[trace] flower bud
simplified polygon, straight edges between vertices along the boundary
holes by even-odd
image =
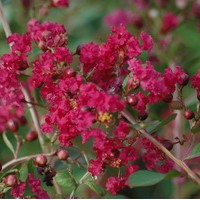
[[[7,175],[4,179],[3,182],[7,187],[12,187],[17,184],[17,179],[16,175],[12,174]]]
[[[200,0],[196,0],[195,2],[194,0],[193,7],[193,14],[196,16],[194,17],[200,18]]]
[[[18,120],[15,118],[8,120],[7,124],[7,128],[11,131],[14,132],[18,131],[19,127]]]
[[[127,103],[131,105],[132,106],[138,105],[137,104],[139,100],[137,96],[133,95],[130,95],[126,97],[128,98],[126,99]]]
[[[194,118],[195,115],[193,111],[189,110],[186,110],[184,113],[184,117],[189,120],[193,118]]]
[[[140,82],[139,79],[135,78],[136,77],[132,77],[128,80],[127,84],[127,88],[128,90],[132,90],[136,89],[140,86]]]
[[[164,102],[169,103],[173,100],[173,95],[171,94],[166,94],[163,99]]]
[[[59,149],[57,152],[57,155],[60,160],[66,160],[69,156],[69,154],[67,150],[63,149]]]
[[[35,163],[38,167],[42,167],[46,166],[47,162],[47,157],[44,155],[40,155],[35,158]]]
[[[200,92],[197,92],[197,98],[199,102],[200,100]]]
[[[76,49],[76,52],[74,52],[78,55],[80,55],[81,51],[81,49],[85,46],[84,42],[83,44],[79,44]]]
[[[31,131],[27,133],[25,137],[28,142],[29,142],[36,140],[38,137],[38,133],[35,131]]]
[[[20,126],[21,125],[22,126],[27,124],[27,118],[26,120],[25,116],[22,116],[18,118]]]
[[[144,111],[140,112],[138,114],[138,119],[141,119],[139,120],[144,121],[148,116],[148,114]]]
[[[65,71],[65,77],[68,78],[75,77],[76,75],[76,71],[73,71],[75,70],[71,68],[67,68]]]
[[[163,140],[162,143],[165,147],[165,148],[169,150],[169,151],[173,149],[173,145],[174,145],[171,141],[166,139],[167,140]]]
[[[190,78],[189,75],[185,74],[184,75],[182,78],[182,83],[181,81],[180,85],[184,86],[188,84]]]

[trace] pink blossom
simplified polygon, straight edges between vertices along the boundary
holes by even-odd
[[[12,193],[10,194],[14,196],[13,197],[17,199],[18,198],[22,198],[23,195],[25,191],[26,187],[26,183],[21,181],[19,183],[13,186],[10,193]]]
[[[163,17],[162,21],[161,32],[165,34],[171,31],[177,27],[179,23],[179,20],[177,16],[172,13],[168,12],[169,13],[165,13],[165,15]]]
[[[125,177],[111,177],[109,178],[108,179],[106,185],[106,189],[112,193],[113,195],[120,191],[120,190],[124,188],[126,179]]]

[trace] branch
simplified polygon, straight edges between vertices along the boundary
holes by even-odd
[[[197,174],[196,174],[186,165],[184,161],[180,160],[177,158],[169,151],[159,142],[157,140],[144,130],[138,130],[144,137],[148,139],[158,148],[164,153],[172,160],[182,169],[184,170],[191,179],[200,185],[200,179]],[[122,115],[133,125],[135,125],[136,124],[134,120],[130,114],[126,111],[122,111]]]
[[[42,154],[34,154],[35,155],[31,155],[23,157],[16,159],[14,159],[6,163],[2,166],[2,171],[8,169],[13,166],[24,162],[25,161],[27,161],[31,159],[35,158],[40,155]],[[42,155],[44,155],[48,157],[54,156],[56,153],[56,151],[53,151],[55,152],[44,154]]]
[[[38,133],[38,138],[43,152],[46,152],[44,139],[42,133],[40,129],[40,125],[39,118],[37,112],[37,111],[34,105],[30,103],[27,103],[27,104],[29,108],[30,112],[35,128]],[[30,92],[28,86],[27,87],[24,83],[24,85],[22,85],[22,91],[24,95],[26,102],[31,102],[31,97]]]
[[[2,2],[0,0],[0,19],[5,33],[6,37],[9,37],[12,33],[10,27],[6,18],[4,14]]]

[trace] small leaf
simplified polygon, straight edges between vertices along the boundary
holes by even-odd
[[[164,179],[166,175],[155,172],[144,170],[140,170],[136,172],[131,175],[128,180],[128,185],[132,188],[137,187],[150,186],[158,183]]]
[[[156,123],[155,123],[151,126],[150,126],[146,129],[151,133],[155,132],[162,128],[162,127],[166,125],[172,121],[176,118],[177,114],[173,114],[171,115],[166,119],[159,123],[156,121]]]
[[[25,74],[21,74],[17,77],[19,77],[19,80],[23,82],[27,81],[30,76]]]
[[[195,146],[193,149],[192,154],[191,154],[184,159],[185,160],[195,158],[200,156],[200,143],[199,143],[196,145]]]
[[[55,180],[60,186],[66,188],[64,187],[71,188],[75,188],[77,184],[76,183],[75,179],[73,177],[70,173],[69,171],[65,170],[63,171],[61,171],[56,174],[55,179]]]
[[[14,148],[12,144],[8,138],[6,133],[3,134],[3,139],[5,143],[12,153],[13,153],[14,157],[16,157],[16,154]]]
[[[170,178],[171,180],[171,178],[183,176],[183,174],[176,170],[172,170],[166,174],[165,177],[166,178]]]
[[[21,181],[26,181],[26,180],[28,176],[28,167],[26,163],[22,164],[19,170],[20,178]]]
[[[99,185],[98,185],[93,181],[88,181],[84,183],[89,186],[89,188],[99,195],[102,196],[105,194],[105,189]]]
[[[192,134],[193,133],[197,133],[200,132],[200,125],[199,124],[195,124],[191,129]]]
[[[125,88],[129,79],[130,79],[130,75],[126,76],[122,84],[123,88]]]

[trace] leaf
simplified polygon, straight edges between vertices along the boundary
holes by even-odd
[[[130,79],[130,75],[126,76],[122,84],[123,88],[125,88],[129,79]]]
[[[177,114],[176,113],[169,116],[169,117],[159,123],[156,121],[157,122],[152,125],[146,128],[146,130],[150,133],[156,132],[157,131],[162,128],[162,127],[166,125],[172,121],[176,118]]]
[[[107,194],[102,198],[107,199],[128,199],[128,197],[124,195],[119,195],[121,194],[115,195]]]
[[[200,128],[199,124],[195,124],[191,129],[191,132],[195,134],[196,133],[200,132]]]
[[[5,143],[12,153],[13,153],[14,157],[16,157],[16,154],[14,148],[12,144],[8,138],[6,133],[3,134],[3,139]]]
[[[131,175],[128,180],[128,185],[132,188],[137,187],[150,186],[158,183],[164,179],[166,175],[155,172],[144,170],[140,170],[136,172]]]
[[[98,185],[93,181],[88,181],[84,183],[88,186],[89,186],[89,188],[99,195],[102,196],[105,194],[105,189],[99,185]]]
[[[55,181],[62,187],[67,188],[72,188],[72,189],[76,187],[77,185],[75,180],[69,171],[65,170],[63,171],[61,171],[57,173],[55,177]]]
[[[183,176],[183,174],[176,170],[172,170],[166,174],[165,177],[166,178],[172,179],[171,178]]]
[[[25,74],[21,74],[17,77],[19,77],[19,80],[23,82],[27,81],[30,76]]]
[[[193,149],[192,153],[183,160],[185,160],[195,158],[200,156],[200,143],[199,143],[196,145],[195,146]]]
[[[23,163],[25,164],[22,164],[19,170],[20,178],[21,181],[26,181],[26,180],[28,176],[28,168],[27,163]]]

